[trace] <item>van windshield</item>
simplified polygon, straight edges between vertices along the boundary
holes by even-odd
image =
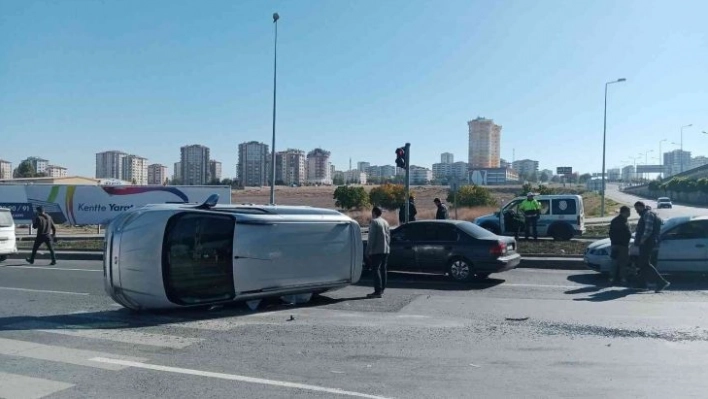
[[[13,219],[10,212],[8,211],[0,211],[0,227],[13,227],[14,224]]]

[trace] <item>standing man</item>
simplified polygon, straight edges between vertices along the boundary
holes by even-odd
[[[37,206],[37,215],[33,221],[32,227],[37,230],[37,234],[34,243],[31,256],[25,260],[32,265],[36,256],[36,252],[43,243],[48,247],[51,255],[51,265],[56,265],[56,259],[53,247],[53,241],[56,235],[56,228],[50,215],[46,214],[42,206]]]
[[[411,222],[416,220],[415,218],[417,211],[414,200],[414,195],[410,195],[408,203],[409,211],[409,221]],[[399,224],[405,224],[405,208],[406,204],[402,204],[399,210]]]
[[[529,241],[530,231],[532,228],[534,240],[538,240],[537,224],[539,219],[542,207],[539,201],[534,198],[535,194],[531,192],[527,192],[527,198],[520,203],[518,210],[524,214],[525,222],[525,239]]]
[[[627,268],[629,260],[629,245],[631,238],[631,231],[629,227],[628,220],[631,213],[630,208],[626,206],[621,206],[619,215],[614,218],[611,222],[609,231],[609,235],[611,242],[611,250],[612,266],[609,279],[609,285],[612,286],[619,282],[626,284]]]
[[[436,215],[436,219],[441,220],[445,219],[449,219],[448,212],[448,210],[445,204],[442,204],[440,199],[435,197],[434,202],[437,208]]]
[[[638,223],[633,246],[637,247],[639,254],[637,262],[639,270],[639,282],[644,288],[649,280],[656,284],[655,292],[658,293],[670,286],[670,283],[662,277],[655,267],[651,263],[651,257],[657,244],[661,226],[661,221],[655,213],[647,208],[643,202],[639,201],[634,204],[636,212],[640,215],[640,219]]]
[[[381,209],[375,206],[372,210],[372,218],[369,228],[369,232],[366,250],[366,255],[374,273],[374,292],[367,295],[367,298],[381,298],[386,287],[387,279],[387,261],[390,250],[390,231],[388,222],[381,217],[382,213]]]

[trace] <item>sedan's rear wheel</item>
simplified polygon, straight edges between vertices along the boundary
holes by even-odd
[[[6,255],[0,255],[0,262],[6,261],[5,260],[9,257]]]
[[[448,275],[453,281],[460,282],[465,282],[469,281],[474,275],[472,271],[472,266],[469,262],[462,258],[456,258],[451,260],[448,266]]]

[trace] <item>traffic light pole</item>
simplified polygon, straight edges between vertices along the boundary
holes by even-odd
[[[408,223],[410,220],[410,205],[409,201],[410,195],[410,143],[406,143],[404,148],[405,166],[405,195],[404,201],[405,207],[405,223]]]

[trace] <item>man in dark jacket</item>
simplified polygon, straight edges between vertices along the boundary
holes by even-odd
[[[448,210],[445,204],[442,204],[441,200],[438,198],[434,198],[434,202],[437,208],[436,215],[436,219],[449,219],[448,212]]]
[[[651,263],[651,257],[658,243],[661,225],[661,221],[655,213],[647,208],[643,202],[639,201],[634,204],[636,212],[640,215],[640,219],[638,223],[633,246],[637,247],[639,254],[637,264],[639,271],[639,278],[641,286],[644,288],[649,280],[656,284],[655,292],[660,292],[668,287],[670,283],[662,277],[655,267]]]
[[[409,211],[409,222],[416,221],[415,217],[417,213],[417,211],[414,200],[414,195],[410,195],[408,203]],[[400,206],[399,213],[399,224],[405,224],[405,208],[406,204]]]
[[[51,265],[56,265],[56,258],[52,243],[56,235],[56,228],[50,215],[46,214],[43,207],[39,206],[37,209],[37,215],[33,221],[32,227],[37,230],[37,234],[34,243],[31,256],[25,260],[32,265],[36,256],[36,252],[43,243],[46,244],[50,252],[51,258]]]
[[[619,215],[612,220],[610,225],[609,234],[611,242],[611,248],[612,268],[610,274],[609,282],[610,286],[614,285],[618,282],[626,283],[627,273],[627,268],[629,261],[629,245],[631,238],[631,231],[629,227],[628,220],[631,213],[630,208],[626,206],[621,206]]]

